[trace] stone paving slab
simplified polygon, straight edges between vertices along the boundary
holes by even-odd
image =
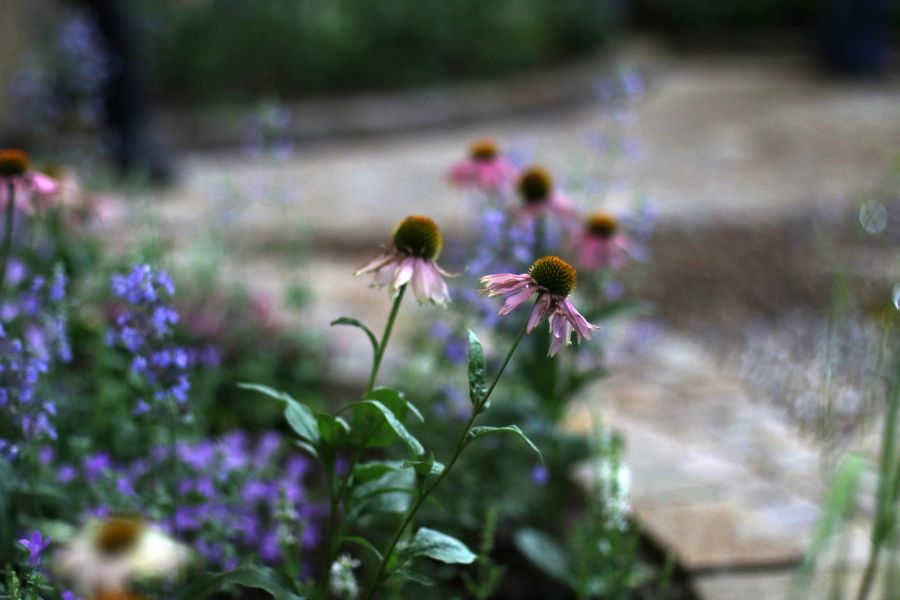
[[[703,599],[786,598],[791,574],[801,560],[821,511],[818,505],[827,487],[817,447],[790,429],[776,412],[751,401],[738,384],[717,370],[715,358],[695,342],[669,332],[653,342],[643,356],[612,368],[614,375],[586,394],[587,402],[569,416],[570,427],[584,427],[595,418],[622,433],[626,442],[625,462],[632,471],[632,502],[635,514],[645,531],[664,547],[672,550],[686,570],[696,578]],[[823,569],[840,561],[853,571],[861,570],[868,552],[867,531],[862,523],[850,526],[844,555],[829,554],[823,561]],[[817,581],[828,577],[822,570]]]

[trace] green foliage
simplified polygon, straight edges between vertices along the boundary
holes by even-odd
[[[423,527],[418,530],[410,543],[400,554],[401,563],[412,559],[418,556],[424,556],[446,564],[470,564],[475,561],[476,555],[463,543],[457,539],[441,532]]]
[[[477,337],[472,331],[468,331],[468,367],[469,397],[473,406],[478,406],[482,401],[487,391],[485,357],[483,348]],[[484,407],[489,408],[489,405]]]
[[[288,97],[303,94],[421,84],[442,80],[501,75],[552,62],[597,48],[609,39],[618,19],[618,4],[608,0],[456,0],[450,3],[442,0],[359,2],[355,0],[268,0],[259,3],[242,0],[210,0],[183,6],[151,0],[138,0],[150,52],[146,57],[166,97],[191,102],[217,102],[253,98],[273,93]]]
[[[470,443],[482,436],[494,433],[500,433],[505,432],[512,433],[520,437],[538,456],[543,463],[543,457],[539,449],[525,434],[517,425],[510,425],[500,427],[488,426],[480,426],[471,428],[465,440],[466,445]]]
[[[298,593],[295,583],[270,568],[253,565],[244,565],[226,573],[216,574],[206,574],[200,577],[180,595],[185,600],[202,600],[220,591],[242,587],[261,589],[269,593],[278,600],[303,600],[304,596]]]

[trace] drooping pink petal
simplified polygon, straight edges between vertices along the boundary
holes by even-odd
[[[33,171],[27,174],[29,183],[33,190],[39,194],[46,195],[55,194],[59,189],[59,185],[56,180],[42,173],[35,171]]]
[[[414,270],[411,282],[414,293],[417,299],[420,304],[427,302],[429,298],[429,284],[428,280],[429,276],[427,263],[423,259],[418,259],[414,266]]]
[[[372,272],[382,268],[389,263],[396,260],[396,255],[392,253],[387,253],[379,256],[364,265],[353,274],[356,276],[363,274]]]
[[[499,312],[500,315],[507,315],[529,299],[533,295],[539,291],[536,287],[525,287],[525,288],[508,297],[504,304]]]
[[[542,294],[535,303],[526,326],[526,332],[531,333],[552,311],[551,302],[551,298],[549,294]]]
[[[528,274],[496,274],[482,277],[480,281],[484,287],[481,293],[486,294],[490,297],[512,293],[525,287],[535,285],[533,278]]]
[[[586,320],[567,298],[560,303],[560,311],[582,339],[591,339],[592,331],[600,328]]]
[[[401,260],[397,267],[392,281],[390,286],[392,293],[410,281],[414,272],[416,257],[406,257]]]

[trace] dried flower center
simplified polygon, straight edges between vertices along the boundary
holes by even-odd
[[[428,217],[414,215],[406,218],[396,228],[393,235],[393,242],[396,249],[409,254],[426,259],[436,259],[442,250],[443,241],[441,233],[436,223]]]
[[[577,284],[577,277],[576,270],[566,262],[557,256],[545,256],[535,261],[528,272],[538,285],[544,288],[554,295],[566,297],[574,290]]]
[[[527,204],[535,204],[544,202],[549,199],[552,191],[553,181],[549,172],[545,169],[538,166],[527,169],[521,176],[518,182],[518,191],[523,201]]]
[[[92,596],[92,600],[145,600],[145,597],[133,592],[118,590],[113,591],[102,591],[97,594],[98,595]]]
[[[144,528],[144,524],[136,519],[125,517],[111,517],[104,520],[100,525],[96,534],[95,543],[102,553],[112,555],[122,553],[135,545]]]
[[[498,145],[492,139],[481,139],[471,143],[469,150],[469,155],[471,159],[481,162],[488,162],[496,158],[499,153]]]
[[[618,228],[618,223],[615,217],[608,213],[598,212],[589,217],[586,224],[586,228],[590,234],[605,239],[612,237],[616,232]]]
[[[21,176],[28,170],[30,162],[28,154],[21,150],[15,149],[4,149],[0,151],[0,176],[8,177],[13,176]]]

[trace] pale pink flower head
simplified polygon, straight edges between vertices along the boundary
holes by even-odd
[[[578,267],[591,271],[595,271],[606,268],[618,270],[627,262],[630,239],[621,229],[615,216],[605,212],[596,212],[589,216],[582,229],[573,236],[571,249],[575,256]]]
[[[449,299],[448,289],[443,278],[451,275],[439,267],[436,261],[442,249],[443,241],[441,233],[436,223],[429,217],[414,215],[406,218],[398,224],[393,233],[393,248],[369,262],[356,272],[357,276],[366,273],[374,273],[374,286],[388,286],[392,296],[403,286],[410,284],[420,304],[428,301],[443,306]]]
[[[496,142],[490,139],[485,138],[477,140],[470,145],[468,157],[452,166],[448,173],[448,179],[454,184],[462,188],[477,190],[489,195],[496,194],[509,190],[519,174],[519,168],[501,153]]]
[[[532,166],[521,173],[516,183],[516,187],[521,204],[521,215],[527,218],[535,218],[549,213],[568,221],[575,216],[575,210],[571,203],[566,196],[555,189],[553,177],[548,170],[540,166]]]
[[[546,317],[549,323],[551,341],[548,356],[555,356],[565,345],[570,345],[573,332],[579,344],[582,339],[590,339],[593,331],[599,328],[588,322],[567,299],[577,285],[577,274],[575,269],[559,257],[553,256],[545,256],[535,261],[526,274],[498,274],[483,276],[480,281],[484,286],[482,292],[490,297],[503,295],[507,297],[499,315],[507,315],[534,296],[538,295],[526,325],[526,332],[530,334]]]
[[[33,194],[44,197],[54,194],[58,191],[58,185],[56,181],[47,175],[30,169],[30,160],[28,154],[18,149],[0,149],[0,205],[5,208],[8,197],[10,185],[13,187],[17,208],[30,212],[33,208],[29,201]]]

